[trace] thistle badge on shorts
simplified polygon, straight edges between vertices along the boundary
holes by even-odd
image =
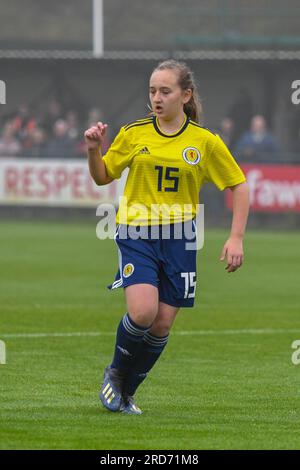
[[[133,274],[134,270],[134,265],[130,263],[129,263],[125,265],[123,269],[123,277],[127,278]]]
[[[188,164],[195,165],[199,162],[201,157],[198,149],[194,147],[188,147],[183,150],[183,155],[182,153],[183,158]]]

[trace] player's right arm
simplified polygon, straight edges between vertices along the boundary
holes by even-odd
[[[97,185],[105,185],[114,180],[107,174],[106,167],[102,159],[102,154],[101,145],[105,137],[107,129],[107,124],[103,124],[102,122],[98,122],[96,126],[92,126],[92,127],[85,131],[84,135],[86,144],[87,144],[88,160],[90,174]]]

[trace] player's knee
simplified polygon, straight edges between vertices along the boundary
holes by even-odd
[[[152,325],[158,313],[158,295],[157,288],[151,285],[131,285],[133,286],[128,286],[125,290],[126,301],[129,314],[132,320],[138,325],[143,327],[147,327],[150,325]]]
[[[146,306],[148,305],[143,305],[145,306],[133,306],[129,311],[129,315],[132,320],[138,325],[144,327],[146,327],[153,324],[154,321],[157,314],[157,309],[152,305]]]
[[[169,319],[163,318],[159,318],[161,319],[156,320],[152,326],[150,332],[156,336],[163,337],[161,336],[166,336],[169,334],[172,324],[172,323]]]

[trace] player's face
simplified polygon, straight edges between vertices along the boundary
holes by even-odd
[[[166,70],[156,71],[153,73],[150,79],[150,90],[149,90],[152,109],[155,113],[157,117],[163,120],[171,120],[183,113],[183,107],[185,103],[189,101],[191,94],[191,90],[182,90],[178,83],[178,75],[176,71],[167,69]]]

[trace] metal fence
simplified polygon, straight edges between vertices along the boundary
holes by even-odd
[[[172,52],[176,50],[221,49],[298,49],[300,42],[299,28],[300,14],[300,6],[297,0],[236,0],[174,0],[170,1],[154,0],[150,2],[146,0],[104,0],[104,45],[106,51],[165,51]],[[10,2],[1,1],[0,38],[1,49],[60,50],[87,51],[92,49],[92,1],[68,0],[61,2],[57,0],[25,0],[21,16],[14,13],[19,10],[19,0],[10,0]],[[14,25],[13,31],[10,24]]]

